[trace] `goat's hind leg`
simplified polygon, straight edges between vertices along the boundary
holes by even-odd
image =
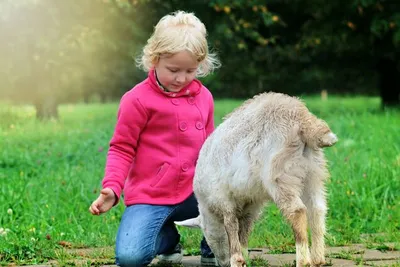
[[[304,181],[306,177],[306,166],[303,160],[303,151],[304,145],[297,133],[297,129],[293,129],[292,134],[288,140],[287,146],[276,155],[272,160],[270,174],[271,180],[266,180],[265,186],[271,196],[278,207],[289,222],[294,232],[296,245],[296,266],[309,266],[311,263],[308,243],[307,222],[307,209],[300,197],[303,193],[304,187]]]
[[[291,226],[293,230],[295,238],[296,248],[296,266],[310,266],[311,263],[308,243],[307,224],[307,211],[306,207],[298,195],[299,195],[295,190],[291,190],[288,188],[279,188],[279,185],[275,197],[275,202],[285,218],[287,219]]]
[[[325,231],[325,219],[327,210],[326,199],[322,181],[317,181],[313,184],[306,185],[305,189],[305,193],[303,197],[305,203],[307,207],[307,212],[308,220],[311,231],[312,244],[311,245],[311,260],[312,266],[320,266],[325,264],[325,244],[324,239]]]

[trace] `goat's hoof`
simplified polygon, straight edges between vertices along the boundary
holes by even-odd
[[[234,254],[233,256],[232,254],[231,261],[231,267],[247,267],[246,262],[243,256],[239,254]]]
[[[317,267],[325,265],[326,263],[325,259],[314,259],[316,260],[312,260],[312,262],[311,266],[315,267],[313,266]]]
[[[296,267],[301,267],[305,266],[310,267],[311,265],[310,261],[304,260],[300,260],[302,261],[296,262]]]

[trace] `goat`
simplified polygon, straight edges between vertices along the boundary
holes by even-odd
[[[246,263],[242,251],[247,251],[248,239],[254,224],[267,201],[273,201],[292,227],[295,237],[297,266],[309,265],[318,266],[325,263],[324,249],[325,219],[327,208],[324,184],[329,175],[325,157],[322,148],[334,145],[338,140],[325,121],[319,119],[311,113],[300,99],[279,93],[270,92],[260,94],[248,100],[225,117],[223,121],[206,140],[200,151],[196,167],[193,186],[200,213],[198,217],[175,223],[184,226],[201,228],[206,239],[221,266],[244,267]],[[312,240],[311,253],[308,245],[307,226],[311,228]]]

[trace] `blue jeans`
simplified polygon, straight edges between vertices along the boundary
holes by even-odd
[[[181,204],[165,206],[140,204],[128,206],[125,210],[121,220],[117,236],[116,247],[116,262],[118,266],[127,266],[132,267],[147,266],[157,255],[166,253],[173,250],[180,240],[180,236],[175,226],[174,221],[180,221],[199,216],[199,213],[196,200],[193,194]],[[201,251],[202,255],[207,256],[211,255],[212,253],[203,236],[201,244]]]

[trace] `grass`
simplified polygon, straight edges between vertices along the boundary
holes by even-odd
[[[121,215],[124,209],[122,203],[106,214],[98,217],[89,214],[88,207],[97,196],[101,186],[108,143],[114,127],[117,104],[81,104],[60,106],[60,121],[36,122],[34,110],[31,106],[13,107],[5,104],[0,106],[0,229],[0,264],[32,264],[45,262],[56,259],[61,263],[80,256],[62,252],[67,248],[112,247]],[[329,206],[326,241],[330,247],[354,243],[381,244],[400,240],[399,228],[400,216],[400,112],[396,110],[379,111],[379,98],[356,97],[331,97],[326,101],[322,101],[317,97],[309,96],[304,98],[310,110],[318,116],[326,120],[340,139],[339,143],[326,151],[332,178],[327,183]],[[265,207],[264,215],[257,223],[251,237],[249,247],[266,247],[277,253],[294,251],[294,239],[290,229],[274,205]],[[200,230],[181,229],[182,241],[188,252],[198,254],[201,235]],[[216,105],[216,124],[220,123],[223,116],[242,102],[235,100],[217,100]],[[112,249],[105,256],[107,262],[113,257]],[[96,258],[100,256],[92,255],[81,258]],[[379,244],[380,249],[388,249]],[[94,263],[87,260],[88,266]]]

